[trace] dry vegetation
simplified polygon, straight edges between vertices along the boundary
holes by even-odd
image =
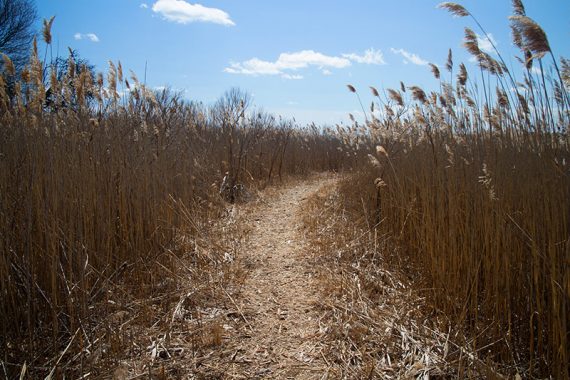
[[[4,71],[0,79],[0,275],[0,339],[2,370],[8,377],[21,372],[23,363],[32,374],[90,373],[97,378],[97,370],[108,370],[107,362],[116,362],[125,346],[139,346],[136,330],[121,327],[127,322],[151,327],[172,302],[168,291],[179,287],[181,277],[204,288],[196,288],[190,302],[197,307],[217,298],[219,291],[230,281],[232,268],[224,263],[240,233],[226,228],[213,228],[222,221],[228,204],[254,196],[256,190],[290,175],[303,175],[312,170],[334,170],[339,168],[338,138],[314,128],[298,129],[292,123],[252,109],[248,95],[238,90],[230,90],[212,107],[190,103],[168,90],[152,92],[132,74],[127,80],[120,64],[110,63],[106,77],[77,64],[72,54],[64,68],[42,60],[35,41],[30,62],[19,75],[8,57],[4,55]],[[47,56],[50,46],[52,20],[45,22],[43,37]],[[120,325],[111,323],[120,318]]]
[[[414,283],[396,264],[404,267],[401,263],[389,259],[400,259],[392,241],[367,225],[363,218],[359,187],[366,187],[368,177],[350,175],[341,181],[339,188],[325,189],[311,199],[304,219],[312,249],[314,264],[320,271],[320,280],[323,296],[318,304],[326,311],[320,322],[326,332],[323,342],[326,348],[323,352],[328,365],[329,378],[355,379],[374,378],[388,379],[434,377],[455,376],[458,362],[451,359],[461,349],[452,345],[449,335],[440,333],[438,320],[427,311],[426,302],[413,290]],[[355,199],[358,204],[350,204]],[[472,365],[473,361],[465,362]]]
[[[515,44],[522,49],[522,83],[507,66],[498,51],[492,56],[480,50],[474,30],[465,28],[465,47],[478,62],[480,72],[472,78],[462,63],[456,69],[450,52],[446,65],[447,77],[435,64],[429,66],[440,83],[441,91],[428,93],[414,85],[380,92],[372,88],[376,101],[372,106],[381,109],[382,117],[374,117],[365,125],[356,124],[349,130],[339,130],[346,144],[361,152],[371,151],[368,168],[354,174],[349,183],[369,184],[352,188],[348,185],[343,187],[344,215],[359,215],[354,220],[374,233],[376,245],[382,247],[390,267],[401,268],[414,277],[414,286],[447,321],[444,325],[452,327],[452,337],[466,336],[455,343],[464,346],[499,373],[529,377],[569,378],[570,246],[569,234],[570,196],[570,149],[568,135],[570,103],[568,95],[569,62],[561,58],[562,72],[558,67],[544,31],[527,16],[521,1],[513,1],[515,15],[510,20]],[[352,266],[358,265],[361,282],[371,293],[379,281],[368,280],[382,275],[368,264],[370,253],[363,244],[362,253],[349,260]],[[467,16],[480,25],[462,5],[443,2],[442,7],[459,16]],[[356,235],[347,233],[346,241],[352,242]]]
[[[193,365],[198,366],[205,348],[213,351],[220,343],[220,324],[202,315],[224,308],[245,276],[233,262],[246,231],[227,213],[230,205],[256,197],[256,191],[291,176],[319,171],[351,169],[339,187],[312,199],[305,220],[326,296],[322,301],[328,323],[326,361],[340,378],[452,377],[496,377],[505,376],[569,378],[570,248],[570,141],[567,134],[570,126],[570,61],[555,58],[543,29],[526,16],[522,2],[514,0],[513,37],[522,54],[520,70],[507,67],[498,51],[491,55],[480,50],[474,30],[465,28],[465,46],[478,62],[479,72],[469,75],[464,64],[455,64],[450,50],[444,73],[433,63],[430,70],[440,82],[440,91],[428,93],[416,86],[371,91],[375,99],[367,122],[335,130],[300,127],[252,108],[248,95],[234,88],[212,106],[189,102],[170,90],[151,91],[132,74],[127,79],[120,64],[109,63],[108,74],[96,73],[70,55],[64,66],[39,58],[50,50],[52,19],[44,22],[45,53],[34,43],[30,63],[19,73],[5,54],[0,85],[0,370],[7,377],[109,377],[123,378],[122,357],[139,358],[135,371],[158,379],[178,376],[153,360],[162,355],[174,359],[178,340],[191,341]],[[461,5],[445,2],[441,6],[457,16],[469,17],[486,36],[477,20]],[[191,314],[194,325],[179,324],[179,313]]]

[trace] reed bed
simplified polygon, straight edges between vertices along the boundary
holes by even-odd
[[[368,228],[359,203],[353,210],[352,200],[358,199],[358,187],[366,187],[367,175],[349,175],[339,180],[338,185],[321,191],[310,199],[304,215],[304,220],[314,262],[318,269],[322,293],[319,305],[323,310],[320,321],[321,331],[325,333],[323,355],[328,366],[327,372],[331,378],[355,379],[372,378],[392,379],[432,377],[439,378],[449,378],[457,375],[457,353],[465,349],[453,345],[447,333],[440,332],[438,320],[429,311],[426,300],[414,290],[414,281],[405,273],[387,261],[388,253],[393,251],[394,245],[388,234],[378,236],[379,231]],[[482,374],[476,370],[473,361],[466,360],[470,368],[468,374]]]
[[[419,87],[402,85],[399,89],[371,90],[375,100],[373,105],[382,115],[373,114],[365,125],[355,123],[349,130],[338,128],[345,143],[361,155],[361,165],[369,168],[357,174],[369,184],[366,190],[351,193],[350,209],[358,210],[366,225],[380,236],[389,235],[398,249],[397,257],[387,254],[393,264],[404,263],[405,270],[417,277],[417,287],[430,299],[434,309],[444,314],[455,331],[468,331],[465,344],[484,361],[503,363],[502,373],[530,378],[548,376],[564,379],[569,378],[570,246],[570,169],[568,73],[568,60],[557,61],[542,28],[526,15],[522,2],[513,0],[514,14],[510,19],[514,42],[522,51],[520,70],[507,68],[499,51],[489,55],[479,48],[475,31],[465,28],[465,47],[477,61],[479,72],[469,74],[465,65],[455,66],[450,50],[444,73],[435,65],[430,65],[433,74],[440,83],[440,92],[427,92]],[[467,17],[479,27],[481,35],[487,35],[474,16],[460,4],[442,2],[441,7],[460,17]]]
[[[144,324],[155,322],[156,304],[168,303],[168,291],[180,286],[179,270],[185,262],[185,273],[198,284],[216,283],[215,289],[228,285],[231,270],[223,265],[225,255],[232,254],[231,242],[240,237],[230,229],[212,228],[226,216],[228,204],[247,200],[255,195],[256,190],[292,175],[304,175],[314,170],[339,169],[342,164],[338,148],[340,141],[330,132],[315,127],[297,128],[293,123],[254,109],[247,94],[237,89],[230,90],[211,107],[188,101],[170,90],[152,91],[132,73],[127,79],[120,63],[109,62],[108,73],[96,73],[84,65],[80,65],[72,52],[67,60],[42,61],[38,42],[34,40],[30,62],[21,72],[17,72],[9,57],[4,55],[0,83],[0,292],[0,340],[2,368],[6,376],[29,373],[39,376],[86,373],[78,370],[79,363],[101,368],[109,360],[118,360],[122,340],[115,338],[120,334],[101,322],[127,310]],[[44,23],[43,39],[46,53],[50,50],[52,19]],[[192,302],[199,304],[205,297],[199,291]]]

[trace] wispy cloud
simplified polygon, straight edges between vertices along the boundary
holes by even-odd
[[[498,42],[496,41],[491,33],[490,34],[489,32],[488,37],[482,37],[478,35],[477,36],[477,40],[479,47],[482,51],[490,54],[495,52],[493,45],[498,46]]]
[[[155,13],[162,15],[166,20],[183,24],[195,22],[207,22],[219,24],[227,26],[232,26],[236,24],[231,19],[228,13],[219,9],[206,7],[199,4],[192,4],[182,0],[158,0],[153,4],[152,9]]]
[[[140,6],[140,8],[147,9],[148,7],[149,6],[145,3],[141,3]]]
[[[233,74],[239,74],[256,76],[265,75],[280,75],[286,79],[302,79],[297,76],[292,75],[287,71],[296,71],[311,66],[315,66],[322,69],[329,68],[343,68],[351,65],[350,60],[342,57],[329,56],[312,50],[304,50],[297,52],[280,54],[277,60],[273,62],[261,60],[257,58],[253,58],[243,62],[232,62],[229,67],[224,69],[225,72]]]
[[[363,64],[367,64],[382,65],[387,63],[384,60],[383,54],[380,50],[376,50],[372,48],[365,50],[364,55],[360,55],[353,53],[347,54],[343,54],[343,57],[355,62]]]
[[[416,54],[415,53],[411,53],[405,50],[400,48],[401,49],[390,48],[391,52],[395,54],[400,55],[404,58],[404,63],[408,63],[410,62],[417,65],[427,65],[428,63],[429,62],[425,60],[420,57]]]
[[[99,42],[100,40],[96,34],[92,33],[88,33],[84,34],[80,33],[76,33],[74,36],[74,39],[77,40],[89,40],[93,42]]]
[[[354,53],[337,56],[332,56],[311,50],[306,50],[289,53],[281,53],[276,61],[268,61],[262,60],[256,57],[242,62],[231,62],[229,67],[225,68],[224,72],[235,74],[249,75],[253,76],[272,75],[279,75],[286,79],[302,79],[303,77],[298,74],[293,75],[291,72],[297,72],[302,69],[310,67],[317,67],[321,71],[323,75],[332,75],[331,69],[342,69],[351,66],[353,62],[364,64],[380,64],[384,63],[382,53],[373,49],[368,49],[362,56]]]
[[[284,73],[286,74],[282,74],[282,78],[284,79],[293,80],[299,80],[303,79],[303,76],[298,74],[288,74]]]

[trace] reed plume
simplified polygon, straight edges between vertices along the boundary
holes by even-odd
[[[440,71],[437,65],[433,64],[434,63],[429,63],[430,68],[433,75],[434,75],[435,79],[440,79]]]
[[[470,15],[466,8],[465,8],[459,4],[451,2],[443,2],[438,5],[439,8],[441,8],[445,9],[450,12],[453,16],[458,17],[466,17]]]
[[[50,45],[52,41],[52,36],[51,31],[55,16],[53,16],[48,20],[44,19],[43,22],[42,34],[44,42],[48,45]]]
[[[404,102],[401,94],[397,91],[393,89],[387,89],[389,97],[399,106],[403,107],[404,106]]]
[[[515,16],[510,16],[511,26],[514,31],[519,35],[521,40],[519,42],[522,47],[531,51],[536,57],[541,58],[545,54],[551,50],[546,34],[540,26],[530,18],[526,16],[517,15]]]
[[[448,55],[446,63],[446,69],[450,72],[452,72],[453,66],[453,61],[452,50],[450,49],[449,48]]]

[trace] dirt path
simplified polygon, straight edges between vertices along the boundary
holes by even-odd
[[[321,353],[320,338],[323,332],[318,324],[320,316],[316,306],[319,293],[314,278],[315,272],[311,265],[306,251],[307,247],[301,224],[301,213],[307,198],[324,186],[330,186],[333,179],[320,177],[281,189],[275,198],[250,210],[252,229],[249,239],[241,255],[250,271],[239,300],[236,300],[247,320],[247,334],[241,344],[238,354],[241,365],[233,366],[232,371],[225,373],[231,377],[268,378],[320,379],[325,375],[327,366]]]
[[[309,179],[261,193],[257,200],[231,208],[223,228],[237,229],[227,235],[236,244],[231,253],[225,252],[222,261],[204,248],[202,260],[215,262],[204,275],[176,289],[169,299],[178,301],[169,303],[161,317],[152,320],[152,326],[136,334],[150,339],[150,347],[141,340],[131,348],[130,357],[113,370],[113,380],[148,378],[153,380],[176,379],[270,379],[413,378],[422,374],[444,375],[451,373],[447,366],[449,333],[441,332],[430,322],[433,316],[423,314],[423,300],[417,297],[393,274],[382,267],[382,262],[368,263],[374,283],[368,291],[362,288],[361,277],[355,273],[365,269],[360,264],[362,257],[338,261],[328,253],[333,246],[349,247],[344,239],[352,239],[350,234],[335,234],[336,229],[326,228],[337,219],[319,211],[320,207],[332,207],[326,203],[338,179],[331,175],[317,175]],[[303,225],[305,210],[319,220]],[[160,309],[156,307],[150,310],[155,313]],[[339,228],[349,227],[341,222]],[[229,246],[229,242],[216,248]]]

